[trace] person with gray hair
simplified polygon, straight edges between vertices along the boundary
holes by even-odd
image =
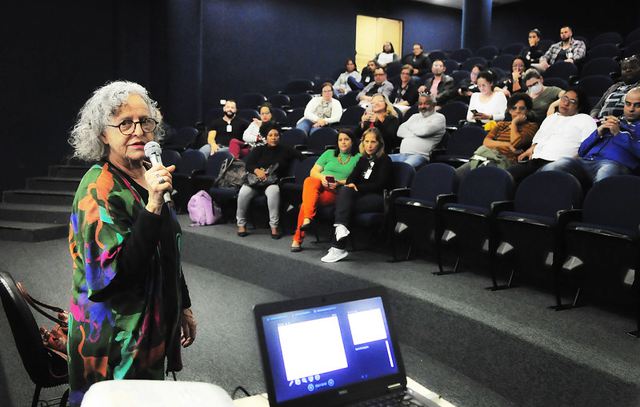
[[[418,98],[418,108],[419,112],[414,114],[406,121],[400,125],[397,132],[397,136],[402,139],[400,146],[400,153],[390,155],[391,160],[395,162],[403,161],[417,168],[429,161],[430,155],[435,146],[440,142],[446,131],[446,119],[444,115],[435,111],[436,103],[435,97],[425,93],[421,93]]]
[[[180,227],[172,207],[165,204],[165,193],[171,191],[173,166],[165,167],[158,163],[152,165],[145,161],[145,144],[163,137],[162,115],[145,88],[133,82],[115,81],[98,88],[81,109],[69,140],[76,158],[95,163],[81,179],[71,208],[69,240],[73,272],[68,334],[69,400],[70,406],[79,406],[87,390],[95,382],[116,379],[150,379],[163,380],[165,371],[181,371],[180,346],[190,346],[196,336],[196,323],[190,308],[191,302],[180,263]]]

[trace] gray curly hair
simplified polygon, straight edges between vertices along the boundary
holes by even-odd
[[[147,90],[142,86],[136,83],[127,81],[115,81],[106,84],[95,91],[79,112],[77,120],[70,134],[68,142],[74,149],[74,157],[87,161],[98,161],[108,155],[108,148],[100,138],[111,118],[116,115],[131,94],[139,95],[149,108],[150,116],[159,123],[154,132],[154,140],[162,140],[165,133],[161,114],[157,106],[157,102],[150,98]]]

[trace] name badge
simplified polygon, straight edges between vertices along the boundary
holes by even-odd
[[[369,164],[369,165],[368,169],[364,172],[363,177],[363,178],[368,180],[372,172],[373,167],[375,164],[375,162],[371,161]]]
[[[365,83],[368,83],[370,81],[370,77],[366,76],[368,77],[365,77]]]
[[[228,124],[226,127],[226,132],[231,133],[232,131],[232,125]]]

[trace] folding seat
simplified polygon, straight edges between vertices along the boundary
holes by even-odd
[[[163,144],[163,148],[173,150],[180,152],[184,151],[192,145],[195,141],[199,133],[197,129],[193,127],[187,126],[179,129],[169,138],[165,139]]]
[[[298,107],[300,108],[295,108],[288,112],[287,115],[287,125],[290,127],[295,127],[298,121],[304,116],[304,112],[305,108],[303,107]]]
[[[406,121],[413,115],[419,112],[417,104],[416,104],[412,106],[401,116],[400,117],[400,122],[401,124]]]
[[[431,161],[445,163],[457,167],[469,161],[475,150],[483,143],[486,133],[480,126],[471,124],[459,128],[447,137],[446,149],[444,151],[432,154]]]
[[[498,56],[495,59],[490,62],[491,68],[498,68],[502,69],[506,71],[511,71],[512,67],[512,62],[515,56],[511,54],[502,54]]]
[[[629,44],[635,41],[640,40],[640,27],[639,27],[628,33],[625,37],[624,42],[625,44]]]
[[[640,54],[640,40],[637,40],[633,42],[626,45],[623,51],[623,57],[626,58],[630,57],[637,54]]]
[[[573,38],[580,41],[584,42],[587,49],[590,47],[590,43],[588,39],[584,36],[577,35],[579,36],[574,36]]]
[[[564,79],[556,77],[551,77],[549,78],[545,78],[544,81],[545,86],[555,86],[560,88],[566,91],[569,87],[569,83]]]
[[[284,126],[288,124],[287,115],[286,111],[281,108],[273,107],[272,106],[271,111],[273,120],[280,126]]]
[[[457,70],[449,72],[451,73],[448,74],[453,77],[455,85],[458,86],[461,82],[461,81],[466,79],[467,81],[470,77],[470,72],[465,70]]]
[[[620,67],[619,62],[609,57],[598,57],[596,58],[590,59],[584,64],[580,73],[582,77],[593,75],[606,75],[612,77],[617,77],[620,72]]]
[[[473,55],[473,53],[470,49],[464,48],[460,48],[462,49],[458,49],[451,52],[448,57],[462,63],[463,62]]]
[[[561,305],[560,309],[577,305],[583,291],[595,302],[625,308],[636,307],[638,328],[640,329],[639,277],[640,263],[640,235],[639,231],[640,219],[640,177],[632,175],[624,175],[607,178],[594,184],[585,197],[582,211],[576,214],[577,220],[569,223],[565,231],[565,256],[562,267],[562,291],[557,293],[558,297],[568,289],[573,289],[573,305]],[[637,329],[633,334],[638,337]]]
[[[331,127],[325,127],[320,128],[311,134],[307,139],[307,148],[306,152],[310,154],[315,154],[320,155],[328,148],[335,146],[337,138],[338,132],[337,130]]]
[[[44,345],[37,323],[29,306],[20,292],[13,277],[8,272],[0,271],[0,296],[17,350],[23,365],[30,379],[35,385],[31,406],[51,405],[44,401],[42,405],[39,399],[42,388],[50,388],[68,384],[68,369],[66,360],[47,349]],[[66,390],[59,405],[67,405],[68,390]],[[8,336],[6,326],[3,330],[5,336]],[[7,399],[7,405],[12,404]],[[10,373],[14,375],[15,371]]]
[[[164,166],[176,165],[177,166],[181,158],[180,153],[174,150],[164,148],[161,154],[161,158]]]
[[[392,203],[394,208],[393,219],[392,251],[394,260],[398,260],[397,249],[401,242],[406,242],[408,246],[405,258],[409,259],[413,248],[424,249],[429,246],[439,244],[442,233],[442,227],[438,213],[447,201],[443,195],[451,196],[457,192],[458,179],[454,167],[441,163],[430,163],[418,170],[409,189],[397,193],[397,197]]]
[[[263,94],[259,93],[246,93],[241,95],[238,99],[237,103],[237,107],[239,108],[258,109],[259,106],[267,101],[267,98]]]
[[[459,69],[461,64],[457,61],[453,59],[447,59],[443,61],[446,68],[446,73],[451,73]]]
[[[550,66],[543,74],[544,79],[555,77],[563,79],[570,82],[572,77],[576,76],[578,73],[577,67],[573,64],[560,61]]]
[[[593,48],[598,45],[605,44],[612,44],[616,45],[621,44],[623,40],[622,35],[617,32],[604,32],[594,37],[590,44],[590,47]]]
[[[238,109],[237,113],[238,117],[240,117],[250,122],[255,118],[260,119],[260,116],[258,110],[254,109],[248,109],[240,108],[242,109]]]
[[[525,46],[525,44],[520,42],[515,42],[517,43],[512,43],[506,46],[501,49],[501,54],[521,55],[520,54]]]
[[[291,102],[291,107],[294,108],[305,108],[308,103],[312,98],[312,95],[308,93],[299,93],[295,94],[288,94]]]
[[[215,107],[208,110],[204,117],[204,123],[208,126],[210,126],[213,121],[223,116],[223,108],[221,107]]]
[[[445,204],[441,212],[443,229],[440,246],[436,246],[439,270],[438,274],[447,274],[443,268],[443,246],[452,247],[458,257],[453,272],[457,272],[461,261],[478,264],[482,259],[480,255],[486,256],[495,252],[497,240],[494,218],[496,213],[500,210],[501,202],[513,199],[514,183],[512,177],[508,172],[496,167],[481,167],[471,171],[461,180],[457,195],[451,198],[453,202]]]
[[[600,75],[593,75],[581,77],[579,81],[577,82],[577,86],[584,90],[589,98],[590,102],[596,102],[600,99],[607,89],[613,85],[613,81],[610,76]],[[593,106],[593,103],[590,104]]]
[[[494,289],[511,287],[515,273],[537,285],[552,290],[559,274],[563,258],[563,231],[570,218],[571,210],[581,207],[583,193],[580,184],[575,177],[565,172],[551,171],[535,172],[523,180],[516,191],[514,200],[510,206],[505,205],[502,212],[497,213],[496,226],[498,241],[496,248],[495,261],[490,266]],[[497,286],[497,269],[503,264],[510,272],[507,285]]]
[[[432,61],[437,59],[444,60],[448,58],[445,52],[440,50],[433,50],[428,52],[428,58]],[[469,50],[469,52],[469,57],[471,54]]]
[[[546,52],[549,48],[550,46],[556,42],[558,42],[551,39],[541,39],[538,45],[540,50],[544,52]]]
[[[208,190],[212,187],[214,182],[219,174],[223,162],[227,159],[231,159],[234,157],[227,151],[217,151],[217,152],[209,156],[205,166],[204,173],[195,175],[193,178],[194,182],[194,191],[204,190]]]
[[[188,149],[182,153],[179,161],[173,174],[173,188],[174,192],[173,197],[177,213],[183,213],[186,209],[186,205],[191,196],[196,192],[194,180],[195,176],[204,174],[207,162],[207,158],[200,150]]]
[[[358,104],[358,102],[356,98],[360,91],[358,90],[353,90],[343,95],[339,100],[343,108],[348,108],[352,106],[354,106]]]
[[[472,56],[474,57],[470,57],[461,63],[460,68],[462,70],[472,71],[473,65],[477,64],[481,64],[486,67],[488,65],[487,60],[486,58],[479,56]]]
[[[451,101],[442,106],[439,112],[444,115],[446,119],[446,126],[455,129],[460,125],[460,121],[466,120],[467,110],[468,112],[468,106],[466,103],[459,101]]]
[[[586,60],[589,61],[593,59],[598,58],[606,57],[614,59],[619,57],[621,50],[614,44],[601,44],[592,48],[587,51]]]
[[[349,107],[345,109],[341,117],[340,122],[340,127],[348,127],[353,129],[359,125],[360,121],[365,109],[357,105]]]
[[[511,71],[510,67],[506,72],[505,70],[501,68],[496,66],[497,67],[492,67],[488,69],[492,72],[493,72],[494,76],[494,85],[495,85],[504,80],[508,76]]]
[[[480,48],[476,51],[474,55],[482,57],[489,61],[490,60],[492,60],[495,56],[499,54],[499,50],[496,46],[492,45],[487,45]]]
[[[394,62],[391,62],[386,65],[385,70],[386,68],[387,77],[390,78],[397,76],[399,76],[402,67],[402,63],[398,61]]]
[[[289,95],[300,93],[307,93],[313,91],[314,87],[314,82],[310,80],[302,79],[293,80],[286,84],[284,89],[282,93]]]
[[[285,94],[275,94],[268,97],[267,101],[273,105],[271,106],[277,107],[282,109],[286,109],[290,107],[291,102],[289,96]]]
[[[293,128],[283,132],[280,137],[280,144],[286,145],[302,150],[306,149],[307,136],[303,129]]]

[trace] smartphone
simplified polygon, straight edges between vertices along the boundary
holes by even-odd
[[[327,176],[325,177],[327,182],[330,183],[335,183],[336,181],[334,176]]]
[[[475,109],[471,109],[471,111],[474,115],[478,114],[478,111]]]

